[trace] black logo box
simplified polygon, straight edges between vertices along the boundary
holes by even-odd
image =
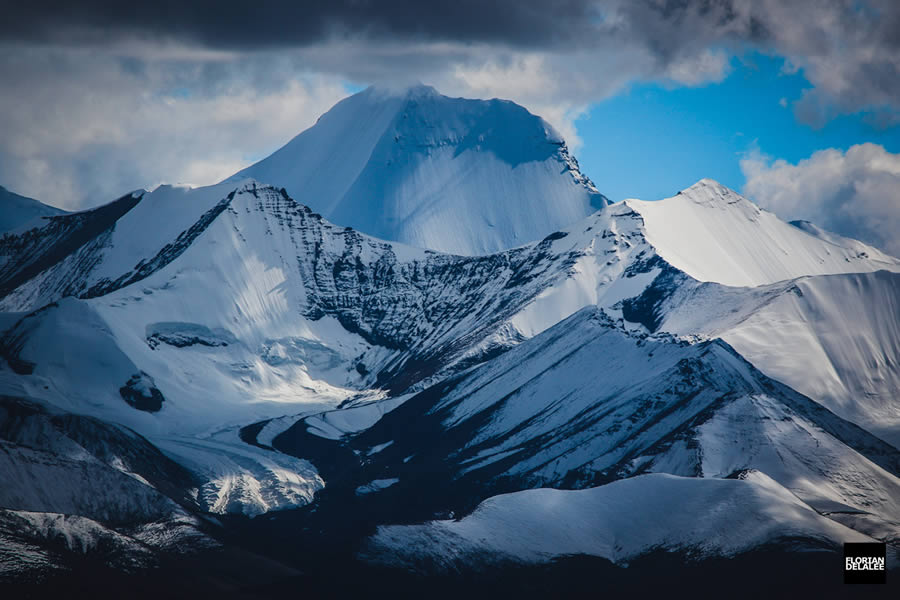
[[[886,583],[886,543],[844,543],[844,584],[851,584],[882,584]]]

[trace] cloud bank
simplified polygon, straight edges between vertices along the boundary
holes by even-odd
[[[208,184],[284,144],[355,85],[404,85],[421,81],[451,95],[510,98],[549,120],[577,147],[575,120],[592,104],[616,94],[636,82],[652,81],[674,86],[696,86],[724,79],[735,57],[754,50],[785,57],[787,69],[801,69],[813,86],[793,107],[798,118],[817,127],[837,114],[865,111],[878,127],[900,123],[900,4],[891,0],[602,0],[432,0],[322,0],[308,1],[164,0],[148,4],[103,0],[37,0],[5,5],[0,26],[0,126],[0,181],[17,191],[69,208],[98,204],[128,190],[164,180]]]
[[[29,56],[0,52],[0,71],[9,69],[11,62],[22,60],[29,68],[17,77],[17,86],[0,86],[0,129],[5,133],[0,144],[0,181],[11,189],[65,209],[76,209],[105,203],[126,192],[164,182],[206,184],[222,180],[313,124],[319,115],[348,93],[338,76],[295,73],[292,66],[267,65],[267,81],[252,81],[261,74],[246,73],[229,58],[143,60],[134,64],[127,56],[99,54],[87,49],[50,51],[42,48]]]
[[[565,0],[305,0],[258,0],[251,5],[237,0],[161,0],[151,3],[123,3],[117,0],[37,0],[9,5],[0,24],[0,40],[75,45],[104,45],[125,40],[167,40],[188,46],[235,51],[310,48],[338,43],[373,48],[395,45],[430,46],[431,53],[453,60],[469,45],[560,54],[587,51],[597,56],[639,50],[654,60],[656,75],[678,75],[678,63],[695,62],[715,47],[752,47],[787,57],[794,68],[803,68],[815,88],[798,105],[798,113],[809,119],[822,117],[821,111],[858,110],[864,108],[896,109],[900,91],[900,4],[892,0]],[[414,57],[395,55],[394,69],[416,68]]]

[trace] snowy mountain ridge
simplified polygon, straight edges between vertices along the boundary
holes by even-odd
[[[42,218],[50,217],[65,214],[63,210],[42,203],[36,200],[11,192],[0,184],[0,234],[26,227]]]
[[[661,201],[625,200],[626,204],[642,215],[646,227],[647,239],[669,263],[700,281],[710,281],[732,286],[757,286],[807,275],[864,272],[881,269],[896,271],[900,261],[872,247],[840,236],[817,234],[797,235],[798,228],[784,222],[728,188],[710,179],[703,179],[675,196]]]
[[[492,497],[461,520],[434,521],[419,525],[381,526],[363,552],[369,560],[428,574],[474,567],[486,560],[498,565],[506,561],[541,563],[569,555],[588,554],[622,564],[654,549],[689,551],[694,558],[719,555],[732,556],[762,543],[803,536],[825,540],[838,539],[850,542],[865,542],[867,537],[819,515],[761,472],[752,472],[739,479],[692,479],[663,474],[647,474],[584,490],[533,489]]]
[[[27,312],[74,293],[87,301],[114,333],[115,345],[133,337],[130,373],[122,372],[123,382],[139,370],[154,374],[134,352],[157,358],[169,344],[157,343],[184,334],[190,342],[200,332],[220,331],[221,343],[210,338],[198,347],[232,354],[245,347],[252,353],[238,362],[307,371],[311,365],[276,360],[271,349],[300,350],[290,339],[313,339],[328,357],[332,327],[320,330],[329,321],[350,334],[347,348],[333,355],[349,365],[350,374],[321,380],[345,389],[363,389],[374,383],[400,392],[461,360],[469,361],[534,335],[588,305],[604,306],[627,320],[649,324],[647,298],[670,295],[669,282],[680,277],[647,241],[655,232],[629,202],[614,205],[538,243],[484,257],[453,257],[381,242],[329,224],[281,191],[247,182],[235,188],[225,184],[196,190],[164,188],[143,196],[114,225],[2,299],[4,310]],[[788,226],[775,230],[801,239],[786,238],[805,262],[796,267],[787,262],[778,273],[864,271],[898,267],[900,260],[843,249]],[[746,220],[744,237],[765,234],[767,221]],[[185,306],[184,297],[204,297],[203,309]],[[153,214],[166,228],[146,227]],[[9,248],[19,248],[18,238],[5,237]],[[775,264],[750,262],[746,271]],[[831,261],[804,260],[818,253]],[[138,295],[128,290],[138,284],[144,289]],[[721,209],[710,205],[703,210],[717,214]],[[695,328],[679,331],[685,334],[701,331]],[[163,360],[158,372],[169,372]],[[222,391],[224,397],[243,397]]]

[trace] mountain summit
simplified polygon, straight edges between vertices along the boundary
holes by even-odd
[[[288,193],[335,223],[351,227],[380,238],[455,254],[478,255],[506,249],[536,240],[577,221],[609,203],[582,173],[558,132],[544,120],[511,101],[500,100],[475,100],[442,96],[432,87],[419,85],[399,93],[371,87],[339,102],[313,125],[270,156],[234,175],[229,182],[249,178],[286,188]]]

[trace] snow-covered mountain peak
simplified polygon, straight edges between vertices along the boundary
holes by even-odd
[[[480,136],[483,143],[487,137],[498,138],[493,140],[497,147],[490,149],[502,155],[507,148],[517,146],[524,142],[529,146],[548,147],[544,151],[551,151],[557,146],[565,146],[565,140],[557,130],[545,120],[512,101],[498,98],[486,99],[473,99],[445,96],[429,85],[419,84],[403,89],[384,88],[371,86],[359,94],[368,104],[388,103],[400,101],[402,118],[400,128],[426,139],[438,140],[442,137],[457,141],[468,135]],[[500,133],[505,135],[500,139]]]
[[[54,216],[65,214],[63,210],[42,203],[38,201],[12,192],[0,185],[0,234],[27,226],[35,222],[37,218]]]
[[[417,86],[402,92],[371,87],[338,103],[315,124],[272,155],[228,179],[230,183],[249,177],[286,189],[291,196],[334,222],[386,240],[462,255],[486,254],[525,244],[579,221],[609,203],[581,171],[558,132],[541,118],[510,101],[450,98],[427,86]]]
[[[403,96],[404,104],[393,130],[394,140],[404,153],[430,153],[433,148],[450,145],[456,146],[454,158],[470,148],[491,154],[514,168],[522,163],[544,161],[555,155],[565,143],[559,133],[544,120],[511,101],[498,99],[478,100],[443,96],[431,87],[422,86],[409,89]]]
[[[681,202],[688,202],[706,208],[715,208],[721,210],[739,211],[745,217],[750,220],[756,219],[762,211],[757,205],[730,188],[710,178],[704,178],[687,188],[678,192],[675,197]]]
[[[419,83],[409,87],[406,92],[408,96],[416,95],[423,96],[435,96],[440,95],[438,91],[433,86],[421,83]]]
[[[419,82],[409,85],[387,85],[377,84],[368,86],[356,95],[361,95],[405,98],[416,96],[434,96],[440,94],[433,86]]]
[[[720,283],[731,286],[759,286],[806,275],[864,272],[883,270],[900,271],[900,260],[886,255],[857,241],[792,226],[732,190],[710,179],[703,179],[672,197],[658,201],[625,200],[625,204],[641,215],[647,240],[667,262],[698,280]]]
[[[406,87],[398,88],[394,88],[378,86],[371,86],[364,91],[370,95],[395,96],[407,99],[422,99],[432,97],[436,97],[441,95],[433,86],[421,83],[417,83]]]
[[[739,196],[736,192],[723,184],[711,178],[703,178],[678,193],[693,197],[697,197],[702,195],[715,196]]]

